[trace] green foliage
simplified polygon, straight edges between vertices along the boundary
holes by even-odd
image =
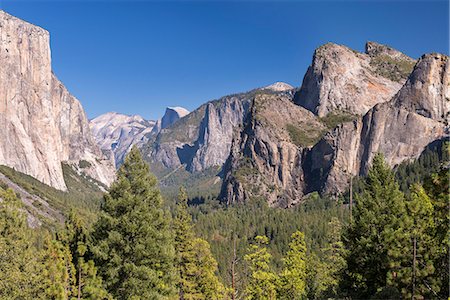
[[[69,249],[72,257],[72,262],[75,272],[76,297],[80,299],[110,299],[111,297],[103,286],[102,280],[93,261],[89,256],[89,252],[90,236],[81,219],[72,212],[69,215],[66,221],[64,230],[58,233],[58,239],[63,245]]]
[[[115,297],[121,298],[150,299],[165,297],[174,295],[175,274],[173,238],[169,227],[170,215],[162,209],[162,199],[158,188],[156,179],[149,171],[149,167],[143,160],[138,149],[134,147],[125,159],[124,163],[118,171],[117,178],[104,198],[99,219],[94,227],[92,249],[96,263],[110,293]]]
[[[239,258],[236,269],[239,278],[236,282],[236,290],[244,291],[247,280],[245,276],[245,266],[242,262],[242,258],[246,253],[249,244],[257,235],[264,235],[268,237],[270,242],[267,246],[273,257],[271,267],[277,272],[281,272],[283,254],[289,250],[289,244],[293,233],[299,230],[305,233],[306,245],[309,250],[321,256],[320,251],[326,244],[328,228],[327,224],[333,216],[341,220],[345,220],[347,214],[344,208],[338,203],[331,199],[321,198],[316,194],[308,198],[302,205],[289,209],[269,208],[264,200],[233,205],[226,208],[220,207],[209,208],[204,205],[189,207],[193,216],[197,235],[210,242],[212,252],[219,264],[219,272],[221,280],[228,286],[232,286],[229,267],[233,253],[234,240],[236,239],[236,253]]]
[[[356,195],[356,205],[354,209],[354,217],[345,236],[345,243],[349,252],[346,256],[347,268],[345,286],[352,295],[357,298],[368,298],[387,286],[392,286],[396,284],[399,262],[399,255],[409,243],[405,230],[407,220],[405,220],[406,210],[404,197],[395,181],[393,172],[386,164],[382,155],[378,154],[374,157],[372,169],[370,169],[361,193]]]
[[[43,252],[43,266],[44,264],[43,279],[45,298],[50,299],[56,299],[60,300],[69,299],[76,296],[75,271],[70,250],[59,241],[53,240],[48,236],[45,242],[45,246]]]
[[[450,158],[449,151],[449,142],[438,142],[426,148],[419,158],[413,161],[406,161],[400,164],[395,170],[395,175],[396,179],[399,183],[401,189],[405,194],[409,194],[410,188],[414,183],[423,184],[426,178],[427,178],[432,174],[439,172],[440,168],[443,163],[448,162]]]
[[[194,237],[192,221],[192,216],[188,213],[187,194],[185,188],[180,188],[180,191],[173,221],[173,229],[175,236],[176,266],[179,276],[177,287],[180,297],[184,299],[218,299],[223,296],[224,290],[216,275],[217,269],[217,263],[211,253],[209,244],[205,240]]]
[[[296,145],[300,147],[308,147],[313,145],[317,143],[323,136],[325,132],[318,128],[310,127],[306,128],[302,128],[291,124],[286,124],[286,130],[288,131],[291,141]]]
[[[32,233],[27,227],[25,214],[20,210],[22,204],[11,189],[6,190],[0,189],[0,299],[42,299],[46,298],[42,294],[44,287],[39,276],[42,270],[38,255],[32,245],[33,239]]]
[[[326,115],[325,117],[321,117],[319,121],[323,122],[328,129],[334,129],[337,125],[355,120],[358,116],[349,113],[336,111],[335,112],[331,112]]]
[[[67,215],[72,210],[77,211],[78,214],[90,224],[96,219],[96,215],[100,206],[102,195],[103,194],[100,188],[102,184],[89,177],[82,175],[78,175],[71,166],[63,163],[63,174],[68,190],[67,192],[61,191],[51,187],[43,183],[28,175],[18,172],[11,168],[4,166],[0,166],[0,172],[30,193],[38,196],[48,202],[51,207]]]
[[[248,249],[248,253],[244,258],[248,265],[250,273],[249,280],[246,290],[246,299],[264,300],[275,299],[277,298],[278,277],[270,268],[271,255],[268,251],[266,246],[270,240],[265,236],[256,236],[255,241]]]
[[[411,299],[434,298],[432,291],[439,292],[440,286],[437,278],[434,273],[435,269],[433,263],[433,258],[436,254],[437,250],[436,244],[433,238],[434,224],[433,216],[434,210],[431,200],[420,185],[416,184],[411,189],[411,194],[410,198],[407,202],[407,211],[410,218],[408,226],[408,232],[410,244],[409,251],[403,251],[397,255],[405,261],[400,261],[401,265],[396,275],[398,279],[397,285],[404,299]]]
[[[400,81],[407,78],[412,71],[416,62],[400,58],[395,58],[391,56],[387,55],[379,55],[372,58],[369,64],[374,68],[376,73],[391,80],[396,81]]]
[[[433,217],[434,229],[431,236],[436,246],[436,253],[433,258],[435,273],[434,277],[441,288],[439,291],[434,286],[433,297],[441,299],[447,298],[450,293],[448,282],[449,282],[449,267],[450,233],[450,195],[449,190],[450,170],[447,165],[442,168],[439,172],[431,175],[425,182],[424,187],[427,194],[430,197],[434,212]]]
[[[307,258],[306,253],[306,246],[304,234],[298,230],[292,234],[288,252],[283,260],[284,267],[280,275],[279,299],[301,299],[305,297],[306,293],[306,279],[307,275],[306,270],[306,262]]]
[[[91,163],[85,160],[80,160],[78,165],[80,169],[88,168],[92,166]]]

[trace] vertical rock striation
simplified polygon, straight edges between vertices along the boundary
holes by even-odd
[[[0,134],[0,163],[32,176],[49,185],[62,190],[66,189],[62,171],[61,162],[67,162],[77,167],[81,171],[105,184],[109,184],[114,179],[114,170],[110,161],[104,157],[92,138],[87,119],[79,101],[69,93],[62,83],[52,74],[49,40],[49,34],[46,30],[25,22],[0,10],[0,125],[3,130]],[[78,165],[81,160],[87,161],[82,168]]]

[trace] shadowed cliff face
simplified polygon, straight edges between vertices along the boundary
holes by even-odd
[[[224,167],[225,175],[220,197],[228,203],[243,202],[255,197],[266,199],[270,206],[288,207],[299,202],[304,195],[305,185],[303,167],[305,150],[321,137],[326,128],[320,120],[310,112],[292,103],[292,96],[284,94],[257,94],[253,100],[251,112],[245,121],[244,129],[239,133],[235,135],[231,149],[231,153]]]
[[[191,172],[199,172],[214,166],[221,166],[225,161],[229,154],[234,127],[241,125],[242,121],[248,110],[250,98],[249,94],[244,93],[232,96],[227,96],[215,101],[206,103],[196,110],[168,127],[161,130],[143,149],[148,160],[153,163],[160,163],[166,168],[174,169],[182,167]]]
[[[11,16],[0,10],[0,122],[2,130],[0,134],[0,164],[5,165],[32,176],[49,185],[62,190],[66,189],[62,171],[61,162],[67,162],[73,165],[80,171],[108,185],[114,179],[114,170],[110,161],[103,156],[101,151],[94,143],[84,111],[77,99],[72,96],[52,72],[51,65],[49,39],[49,33],[43,29]],[[82,160],[87,162],[82,169],[78,163]]]
[[[318,48],[314,54],[312,64],[307,70],[300,90],[296,93],[294,102],[299,105],[309,110],[320,117],[324,117],[331,112],[338,111],[361,115],[365,113],[376,104],[390,100],[400,88],[413,68],[415,61],[400,52],[386,46],[370,42],[366,46],[366,53],[360,53],[344,46],[329,43]]]

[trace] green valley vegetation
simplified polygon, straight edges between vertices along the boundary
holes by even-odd
[[[367,177],[358,179],[352,217],[342,198],[334,199],[312,194],[302,204],[290,209],[269,208],[263,199],[254,199],[247,203],[226,207],[214,200],[199,203],[190,201],[185,189],[181,187],[175,206],[166,206],[154,177],[136,147],[131,151],[118,173],[118,178],[104,196],[93,223],[73,209],[66,213],[64,225],[50,229],[46,227],[32,229],[27,226],[27,212],[15,192],[3,184],[0,189],[0,299],[405,299],[444,299],[448,297],[449,263],[449,169],[443,158],[448,157],[448,147],[443,147],[436,160],[431,153],[394,171],[389,168],[381,155],[377,155]],[[401,171],[407,169],[430,169],[433,173]],[[411,184],[406,194],[401,186],[407,178]],[[419,174],[413,181],[407,174]]]

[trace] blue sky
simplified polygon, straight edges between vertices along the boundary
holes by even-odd
[[[0,7],[9,13],[50,30],[53,68],[57,75],[81,102],[90,118],[109,111],[115,111],[128,114],[140,114],[146,118],[155,119],[162,115],[166,106],[183,106],[190,110],[209,100],[232,93],[270,84],[276,81],[284,81],[296,86],[300,85],[315,48],[327,42],[335,42],[362,51],[367,40],[388,44],[415,58],[427,52],[449,53],[448,1],[377,1],[373,0],[359,1],[194,1],[42,1],[0,0]]]

